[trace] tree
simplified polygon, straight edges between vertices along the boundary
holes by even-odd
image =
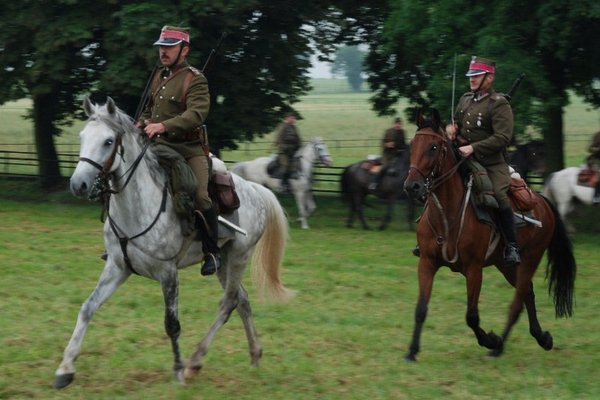
[[[236,148],[238,141],[251,139],[271,131],[285,113],[310,89],[308,71],[312,49],[309,45],[313,40],[323,57],[331,56],[338,43],[346,42],[352,44],[368,40],[371,30],[363,27],[381,26],[386,0],[365,1],[359,6],[348,0],[324,1],[311,0],[300,3],[290,0],[219,0],[143,1],[139,0],[99,2],[88,0],[47,0],[42,8],[35,0],[6,3],[0,10],[3,27],[0,31],[0,76],[5,90],[0,103],[29,96],[33,102],[32,115],[43,187],[50,187],[61,180],[54,140],[62,125],[69,123],[79,112],[81,97],[93,93],[100,99],[105,93],[114,98],[118,105],[132,115],[150,72],[157,59],[157,49],[152,46],[164,24],[189,26],[192,32],[190,64],[201,67],[223,33],[228,34],[207,73],[211,94],[211,111],[207,121],[212,149]]]
[[[366,53],[362,51],[356,46],[342,46],[336,51],[335,60],[331,68],[331,72],[334,74],[344,74],[353,91],[360,91],[363,81],[363,63]]]
[[[522,135],[528,125],[540,129],[547,146],[548,164],[552,171],[563,167],[563,109],[568,103],[568,91],[574,91],[595,107],[600,106],[600,91],[598,87],[600,48],[596,45],[600,32],[600,6],[592,0],[580,0],[568,3],[557,0],[506,0],[483,4],[453,0],[441,0],[430,2],[395,0],[383,31],[373,42],[366,62],[369,73],[369,85],[376,92],[372,100],[375,109],[382,115],[392,113],[391,106],[401,97],[407,97],[414,107],[436,106],[445,115],[451,115],[452,81],[452,67],[455,54],[457,59],[457,87],[466,89],[464,71],[472,54],[498,60],[495,88],[500,91],[507,91],[513,80],[523,71],[527,77],[512,102],[516,117],[516,135]]]
[[[62,125],[69,123],[71,117],[80,106],[77,95],[83,91],[89,90],[101,70],[102,49],[94,44],[102,40],[104,29],[102,21],[109,19],[110,7],[95,1],[55,1],[41,6],[33,1],[9,2],[0,7],[0,16],[3,26],[0,30],[0,61],[3,67],[0,71],[0,79],[3,83],[3,95],[0,99],[0,103],[29,96],[33,105],[29,115],[34,122],[34,135],[39,161],[39,174],[43,188],[50,188],[61,182],[61,176],[53,137],[60,134]],[[94,22],[90,21],[89,15],[94,15]]]

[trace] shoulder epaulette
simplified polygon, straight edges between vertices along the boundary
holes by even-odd
[[[498,92],[495,92],[489,97],[493,100],[505,99],[507,98],[506,94]]]
[[[200,72],[197,68],[190,66],[188,66],[188,69],[196,76],[200,75],[201,74],[201,70]]]

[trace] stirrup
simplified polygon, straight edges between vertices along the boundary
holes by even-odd
[[[504,253],[504,259],[505,263],[509,266],[514,266],[520,264],[521,260],[518,248],[517,246],[511,243],[510,243],[505,246]]]
[[[412,254],[417,257],[420,257],[420,249],[418,245],[412,250]]]
[[[204,259],[204,263],[201,268],[201,275],[206,276],[211,275],[218,271],[221,265],[220,258],[219,254],[208,253]]]

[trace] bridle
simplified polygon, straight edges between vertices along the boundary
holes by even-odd
[[[431,132],[420,130],[416,132],[415,136],[432,136],[441,141],[441,155],[437,158],[437,162],[428,174],[426,174],[420,170],[416,165],[411,164],[408,171],[415,170],[424,180],[428,195],[457,172],[459,168],[467,159],[463,158],[456,162],[454,166],[447,171],[438,176],[442,168],[444,162],[449,153],[454,154],[450,148],[451,144],[441,136],[443,132]]]
[[[442,173],[438,176],[440,172],[448,154],[452,151],[450,142],[443,138],[443,133],[436,133],[419,130],[415,135],[423,135],[432,136],[441,141],[441,154],[438,158],[434,166],[428,174],[423,173],[419,168],[411,164],[410,168],[418,172],[424,179],[427,197],[432,199],[433,203],[441,215],[444,228],[444,235],[439,234],[428,218],[427,220],[428,224],[437,238],[438,245],[442,246],[442,256],[446,262],[453,263],[457,261],[458,257],[458,244],[464,225],[464,220],[469,197],[471,193],[473,176],[471,176],[467,184],[467,189],[460,208],[461,208],[458,233],[456,239],[454,257],[449,260],[448,253],[448,240],[450,233],[450,225],[444,208],[434,191],[438,187],[449,179],[455,174],[462,163],[466,161],[465,157],[456,162],[453,167]]]

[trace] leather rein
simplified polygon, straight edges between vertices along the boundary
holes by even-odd
[[[468,203],[471,193],[473,179],[472,174],[467,184],[467,189],[465,195],[462,199],[458,233],[454,246],[454,256],[450,259],[448,255],[448,240],[451,228],[444,208],[434,190],[453,176],[457,172],[460,165],[468,159],[463,158],[456,162],[454,166],[447,171],[436,177],[441,170],[451,145],[447,140],[442,140],[442,155],[438,159],[436,164],[429,174],[424,174],[418,167],[411,165],[408,170],[414,169],[423,177],[427,191],[427,197],[432,199],[435,206],[441,215],[444,228],[444,234],[439,234],[428,217],[427,222],[436,237],[437,244],[442,246],[442,256],[447,263],[455,263],[458,259],[458,243],[464,227],[464,220]],[[425,135],[443,139],[439,133],[434,133],[419,131],[414,135]]]

